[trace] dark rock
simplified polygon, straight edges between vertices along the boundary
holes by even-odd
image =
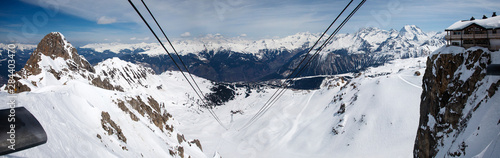
[[[101,118],[101,122],[102,128],[109,134],[107,135],[112,135],[116,133],[118,139],[125,143],[127,142],[127,138],[124,135],[120,127],[112,120],[111,119],[109,113],[103,111],[101,114],[102,120]]]
[[[443,137],[455,131],[459,132],[466,127],[469,116],[463,116],[463,110],[468,100],[479,86],[477,83],[485,78],[486,74],[486,68],[491,62],[491,58],[490,54],[480,49],[457,54],[436,54],[429,57],[427,61],[427,67],[423,79],[423,91],[421,97],[419,126],[414,148],[414,157],[435,157],[442,142]],[[470,72],[472,75],[461,81],[462,72]],[[429,121],[436,122],[432,127],[427,127]],[[472,106],[477,108],[481,103]],[[433,120],[429,120],[428,116],[432,116]],[[493,87],[492,92],[496,91]]]

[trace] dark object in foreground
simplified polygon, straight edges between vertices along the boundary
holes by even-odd
[[[0,155],[3,155],[19,151],[33,147],[43,144],[47,142],[47,137],[46,133],[41,125],[38,121],[28,110],[23,107],[19,107],[15,108],[4,109],[0,110]]]
[[[496,76],[500,75],[500,64],[492,64],[488,66],[487,69],[487,75],[498,75]]]

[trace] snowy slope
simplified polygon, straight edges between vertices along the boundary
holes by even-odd
[[[188,144],[185,140],[178,144],[176,125],[176,121],[170,121],[170,124],[174,126],[174,132],[163,132],[158,128],[150,123],[146,117],[141,117],[136,113],[140,120],[138,122],[133,120],[119,108],[113,100],[121,99],[134,95],[115,92],[98,88],[79,81],[70,81],[64,86],[55,86],[47,87],[28,93],[22,93],[17,96],[18,106],[24,106],[37,118],[47,132],[48,140],[46,144],[27,150],[12,154],[12,156],[31,157],[147,157],[170,157],[169,149],[175,151],[179,146],[184,147],[184,153],[196,157],[204,157],[196,145]],[[115,135],[109,135],[102,127],[102,112],[108,112],[112,119],[121,129],[126,140],[125,142]],[[7,97],[5,92],[0,92],[1,100],[6,102]],[[146,98],[146,95],[140,95],[141,97]],[[8,108],[4,104],[2,108]]]
[[[414,76],[415,71],[424,71],[417,65],[425,58],[399,59],[380,67],[368,69],[360,74],[347,74],[331,76],[326,79],[319,90],[288,90],[270,110],[248,128],[240,129],[261,107],[276,89],[268,87],[237,88],[235,98],[224,105],[214,108],[222,122],[229,130],[222,128],[205,109],[199,106],[199,101],[180,72],[168,71],[158,75],[153,74],[150,69],[114,58],[102,62],[93,67],[93,71],[67,70],[72,62],[59,57],[53,58],[41,55],[40,62],[29,64],[41,68],[41,73],[18,80],[30,86],[31,91],[18,94],[19,105],[24,106],[38,118],[48,133],[49,140],[47,144],[28,150],[13,154],[13,156],[88,157],[174,157],[179,155],[195,157],[210,157],[216,154],[226,157],[364,157],[368,154],[372,157],[410,157],[418,123],[418,108],[421,90],[421,76]],[[204,93],[209,93],[213,83],[194,76]],[[202,150],[196,145],[195,138],[200,140]],[[231,115],[231,110],[242,112]],[[0,92],[2,96],[9,95],[4,92]],[[102,82],[94,82],[98,77]],[[88,155],[88,150],[96,151]],[[109,88],[118,86],[122,87],[117,89]],[[383,149],[391,149],[390,153]],[[6,97],[1,97],[4,102]]]
[[[367,157],[411,157],[415,135],[418,124],[418,112],[421,89],[421,76],[414,76],[415,71],[423,71],[424,67],[418,68],[419,61],[425,61],[424,58],[397,60],[390,64],[376,68],[372,68],[361,74],[349,74],[333,76],[325,81],[321,89],[309,91],[303,90],[288,90],[278,102],[261,118],[247,129],[241,129],[244,124],[255,114],[276,89],[264,88],[264,92],[253,89],[249,96],[240,95],[225,105],[214,109],[221,119],[230,129],[226,131],[209,118],[208,114],[204,113],[198,117],[192,117],[195,113],[187,110],[173,113],[174,117],[179,118],[181,124],[187,125],[179,128],[187,134],[199,138],[204,144],[204,152],[210,156],[217,152],[223,157]],[[343,104],[345,105],[345,113],[337,113]],[[230,111],[236,111],[240,110],[244,113],[231,115]],[[242,94],[247,90],[241,89],[237,91]]]
[[[202,152],[202,147],[199,141],[183,134],[177,129],[178,122],[172,117],[170,108],[174,108],[181,103],[192,103],[188,96],[188,92],[178,94],[175,89],[183,84],[171,84],[161,85],[165,83],[174,83],[175,75],[167,75],[163,78],[152,74],[150,69],[130,63],[115,59],[110,59],[94,67],[86,67],[89,65],[83,57],[78,55],[75,50],[60,33],[49,33],[40,43],[25,67],[17,73],[16,84],[16,92],[23,92],[15,95],[19,106],[23,106],[30,110],[46,130],[48,135],[48,143],[28,150],[12,154],[12,156],[35,157],[187,157],[206,157]],[[0,93],[2,101],[7,102],[7,95],[5,85]],[[113,89],[109,87],[121,87],[118,89]],[[6,104],[0,108],[8,108]],[[163,88],[171,90],[166,92]],[[98,70],[97,74],[94,70]]]
[[[75,54],[65,56],[74,50],[64,42],[61,56],[43,55],[47,52],[40,52],[37,62],[28,64],[41,69],[38,74],[26,74],[36,69],[25,70],[26,77],[17,80],[31,89],[16,95],[20,106],[24,106],[37,117],[48,134],[49,141],[44,145],[10,155],[25,157],[222,157],[412,157],[419,124],[423,74],[426,70],[426,57],[396,59],[378,67],[372,67],[362,72],[327,76],[318,90],[298,90],[290,89],[260,118],[247,128],[242,128],[272,95],[277,89],[270,86],[241,87],[235,86],[235,98],[213,109],[228,130],[220,126],[206,109],[200,107],[200,101],[180,72],[171,71],[155,74],[151,69],[115,58],[106,60],[90,68],[73,60],[87,61]],[[490,96],[491,85],[500,83],[498,77],[486,77],[477,83],[480,87],[473,92],[476,99],[471,97],[461,115],[468,115],[467,124],[444,139],[438,157],[460,153],[469,157],[498,157],[498,109],[499,93]],[[360,53],[364,50],[376,50],[381,48],[406,52],[423,53],[440,45],[439,33],[424,33],[414,26],[406,26],[400,31],[385,31],[372,28],[353,34],[338,36],[339,41],[359,43],[355,47],[341,45],[329,47],[331,51],[335,49],[349,49],[351,53]],[[211,93],[216,83],[194,76],[204,94]],[[453,72],[452,77],[464,81],[472,75],[468,66],[459,65],[460,72]],[[463,55],[464,50],[454,47],[444,47],[441,51],[448,50],[453,55]],[[297,46],[293,43],[276,40],[272,48],[280,45]],[[7,94],[3,87],[0,93],[0,101],[7,102]],[[287,41],[302,40],[305,35],[292,36]],[[489,61],[469,55],[470,60]],[[443,68],[433,67],[426,71],[435,72]],[[498,53],[494,52],[492,60],[498,60]],[[430,55],[444,58],[446,53]],[[424,125],[433,126],[437,123],[430,121]],[[214,42],[211,47],[223,49]],[[472,68],[485,65],[472,63]],[[214,34],[212,38],[223,38]],[[249,45],[245,50],[252,50]],[[476,103],[482,106],[473,107]]]
[[[168,71],[161,74],[154,74],[151,69],[115,58],[106,60],[93,67],[93,71],[64,70],[72,63],[59,57],[52,58],[41,56],[41,60],[38,64],[42,70],[39,74],[18,81],[30,85],[31,91],[18,94],[19,103],[33,113],[40,121],[48,133],[49,140],[47,144],[15,154],[12,156],[73,157],[175,157],[181,155],[185,157],[282,157],[412,157],[416,134],[419,124],[419,115],[422,90],[422,74],[425,70],[425,58],[396,59],[381,66],[369,68],[361,73],[326,76],[319,90],[287,90],[281,98],[260,118],[247,128],[242,128],[271,96],[277,89],[270,86],[242,87],[235,86],[235,98],[213,109],[228,130],[220,126],[206,109],[200,107],[200,102],[180,72]],[[499,100],[496,93],[488,104],[481,106],[470,120],[471,124],[470,128],[465,128],[464,134],[458,135],[456,140],[463,140],[470,145],[481,144],[478,148],[466,148],[466,152],[475,155],[487,157],[496,150],[495,141],[486,141],[495,134],[495,126],[489,126],[497,120],[493,119],[497,110],[493,104]],[[214,83],[204,79],[194,76],[204,94],[210,93]],[[460,145],[445,139],[447,151],[455,151]],[[364,40],[382,44],[381,40],[358,38]],[[399,37],[392,33],[382,34],[378,36]],[[5,101],[7,93],[0,91],[1,99]],[[199,140],[202,150],[196,144],[195,138]],[[476,131],[477,124],[481,125],[481,130]],[[99,83],[94,82],[96,78],[101,79]],[[120,88],[111,90],[110,86]],[[109,129],[115,133],[109,135]],[[360,33],[359,37],[367,37]],[[118,130],[113,124],[120,126]],[[88,150],[96,151],[89,154]],[[484,83],[490,84],[491,80]]]
[[[59,80],[53,78],[44,78],[39,87],[33,87],[31,92],[17,94],[18,106],[25,106],[41,122],[48,135],[48,143],[32,149],[12,154],[14,156],[39,157],[121,157],[166,157],[178,155],[201,157],[205,156],[197,146],[192,137],[183,134],[178,131],[179,124],[175,119],[169,119],[165,122],[164,129],[155,126],[153,116],[147,113],[141,116],[141,112],[129,101],[139,98],[146,102],[146,106],[154,107],[152,103],[148,102],[149,98],[157,98],[162,110],[157,112],[153,110],[153,114],[157,113],[171,115],[170,109],[175,108],[182,104],[193,104],[186,95],[190,92],[178,93],[174,90],[187,85],[175,84],[182,81],[176,81],[181,75],[166,75],[157,76],[158,81],[154,82],[150,80],[144,85],[158,85],[168,90],[159,90],[155,87],[150,89],[144,88],[131,90],[132,88],[125,92],[113,91],[102,89],[88,83],[88,81],[79,79],[66,81],[63,86]],[[102,126],[102,112],[107,112],[123,132],[126,142],[120,140],[118,136],[106,133]],[[7,92],[0,92],[1,99],[6,102]],[[128,112],[118,105],[120,101],[125,102]],[[183,148],[183,154],[179,152],[179,147]],[[132,115],[136,116],[138,120],[134,120]],[[170,126],[173,131],[167,131]],[[4,104],[2,108],[8,108]]]

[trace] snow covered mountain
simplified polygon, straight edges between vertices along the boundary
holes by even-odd
[[[23,69],[16,73],[14,90],[20,106],[24,106],[36,116],[46,130],[49,139],[45,145],[14,154],[18,156],[37,157],[142,157],[177,157],[204,157],[201,144],[198,139],[191,139],[179,132],[176,126],[180,124],[172,116],[171,112],[165,106],[176,100],[177,95],[183,96],[183,93],[162,98],[169,98],[168,103],[164,100],[157,100],[155,95],[166,95],[160,91],[162,84],[174,80],[172,75],[156,76],[150,69],[115,59],[110,59],[94,67],[89,64],[64,37],[61,33],[54,32],[45,36],[38,45]],[[5,86],[0,94],[2,100],[6,101],[8,95],[5,90],[9,87]],[[156,93],[149,92],[149,89],[154,89]]]
[[[306,33],[297,33],[297,34],[277,39],[266,39],[253,41],[244,39],[240,37],[234,38],[227,38],[220,35],[210,35],[190,40],[176,41],[172,42],[177,51],[181,54],[183,59],[196,75],[215,81],[259,81],[278,78],[285,78],[288,71],[292,70],[318,38],[320,34]],[[444,44],[444,33],[425,33],[415,26],[409,25],[404,27],[399,31],[393,30],[387,31],[376,28],[364,28],[353,34],[339,34],[334,38],[313,62],[312,66],[305,71],[303,76],[320,75],[331,75],[362,70],[368,67],[382,64],[390,60],[403,58],[416,57],[427,55]],[[109,44],[91,44],[83,46],[81,52],[87,58],[97,62],[102,61],[94,58],[101,55],[105,57],[118,57],[123,60],[135,63],[143,63],[159,73],[169,70],[176,70],[172,61],[169,61],[162,47],[157,44],[124,44],[113,43]],[[242,70],[248,73],[241,74]]]
[[[223,157],[302,157],[306,156],[321,157],[354,157],[368,155],[376,157],[410,156],[418,120],[418,102],[421,89],[414,86],[420,84],[421,76],[414,76],[415,71],[423,71],[417,65],[422,58],[415,58],[396,61],[379,68],[371,68],[362,73],[330,76],[315,90],[288,90],[272,109],[254,124],[243,130],[239,130],[277,89],[272,86],[261,85],[215,84],[204,79],[195,77],[201,88],[205,93],[219,92],[218,88],[229,92],[232,97],[224,104],[213,109],[229,130],[222,129],[206,110],[200,107],[195,96],[179,72],[166,72],[156,76],[151,69],[114,58],[106,60],[90,68],[85,59],[77,54],[60,33],[51,33],[42,40],[23,70],[18,73],[17,83],[19,91],[18,100],[37,117],[47,132],[49,140],[47,144],[14,154],[11,156],[92,157],[206,157],[216,153]],[[372,146],[383,148],[393,148],[394,152],[385,152]],[[0,98],[5,101],[7,93],[2,90]],[[387,87],[388,91],[379,91],[378,86]],[[394,100],[392,95],[407,95]],[[398,137],[393,136],[390,131],[397,131]],[[381,99],[374,102],[372,99],[375,95]],[[396,112],[386,114],[389,109]]]
[[[247,128],[241,129],[274,93],[278,89],[265,87],[261,90],[251,89],[249,95],[237,95],[234,99],[219,107],[215,110],[223,122],[231,128],[227,131],[220,128],[213,133],[223,133],[216,136],[213,134],[196,132],[216,125],[214,121],[196,118],[185,118],[190,122],[196,122],[201,126],[189,127],[189,135],[194,135],[206,144],[205,153],[213,153],[217,151],[222,157],[277,157],[281,158],[302,157],[411,157],[418,121],[418,109],[421,91],[420,87],[422,76],[413,75],[418,71],[422,72],[426,67],[419,67],[419,60],[425,60],[425,58],[412,58],[410,59],[399,59],[380,67],[372,68],[360,73],[351,73],[326,77],[318,90],[289,90],[259,119]],[[246,94],[248,90],[244,88],[236,89],[236,94]],[[231,111],[243,111],[232,115]]]
[[[466,52],[456,51],[454,47],[443,47],[429,57],[421,57],[389,60],[374,67],[368,67],[355,73],[306,77],[300,79],[321,78],[319,86],[307,90],[289,88],[274,105],[250,126],[243,128],[277,90],[273,83],[218,83],[194,76],[204,94],[219,101],[213,109],[227,129],[221,127],[208,111],[200,106],[200,102],[179,71],[166,71],[158,75],[151,68],[114,58],[110,58],[91,66],[84,57],[79,55],[61,33],[51,33],[42,40],[24,68],[16,76],[17,101],[32,112],[48,133],[47,144],[10,155],[24,157],[209,157],[217,156],[230,157],[396,157],[426,156],[425,150],[440,156],[460,156],[498,157],[496,142],[498,135],[498,96],[498,77],[484,76],[484,66],[495,60],[499,52],[492,52],[478,48]],[[361,53],[359,49],[376,50],[386,41],[371,37],[384,37],[394,39],[407,39],[406,44],[416,42],[408,39],[422,39],[423,35],[408,36],[396,31],[383,31],[372,28],[356,35],[356,40],[366,42],[357,49],[332,49],[337,55],[346,54],[354,65],[369,61],[357,61],[366,56],[380,59],[389,56],[375,53]],[[228,51],[204,51],[204,56],[223,56],[227,58],[205,58],[210,59],[234,59],[245,58],[260,61],[256,55]],[[275,50],[263,54],[262,59],[279,62],[270,54],[281,54],[282,58],[290,58],[289,63],[299,57],[298,52],[286,50]],[[316,63],[336,58],[330,54],[323,54]],[[0,101],[7,102],[7,94],[4,86],[0,92]],[[433,36],[423,43],[433,44],[437,41]]]
[[[36,47],[36,45],[24,44],[8,44],[0,43],[0,69],[3,71],[0,71],[0,84],[4,84],[7,83],[8,71],[7,71],[9,63],[8,62],[9,57],[7,56],[10,54],[14,54],[15,56],[15,70],[18,71],[22,68],[23,68],[26,62]]]
[[[281,38],[254,40],[249,40],[242,37],[229,38],[218,34],[183,40],[173,41],[173,44],[193,73],[198,76],[211,80],[231,82],[242,81],[261,81],[284,78],[300,61],[307,51],[319,37],[320,34],[304,32]],[[376,28],[363,28],[352,34],[339,34],[331,41],[318,57],[312,60],[311,66],[304,71],[302,76],[329,75],[360,71],[368,67],[380,65],[395,59],[424,56],[443,45],[444,45],[444,33],[425,33],[416,26],[408,25],[403,27],[400,31],[392,30],[387,31]],[[107,59],[117,57],[123,60],[152,68],[157,74],[170,70],[177,70],[176,66],[157,43],[142,43],[132,44],[110,43],[101,43],[99,44],[90,44],[77,48],[78,53],[88,60],[90,64],[94,65]],[[23,67],[30,54],[26,55],[19,55],[18,68]],[[30,53],[34,51],[29,49],[23,49]],[[170,52],[174,51],[167,47]]]
[[[432,33],[428,34],[424,33],[421,29],[414,25],[405,25],[399,32],[395,30],[386,31],[375,28],[363,28],[353,34],[339,34],[328,45],[323,53],[329,53],[336,50],[347,49],[349,53],[394,53],[390,50],[399,49],[403,46],[416,48],[420,47],[424,47],[428,45],[428,41],[434,38],[443,38],[444,34],[441,33],[437,34]],[[191,40],[174,41],[173,44],[178,52],[183,55],[190,54],[198,54],[204,51],[212,51],[217,52],[222,50],[240,53],[253,54],[259,58],[263,58],[263,50],[295,50],[301,48],[310,48],[319,37],[320,33],[314,33],[304,32],[282,38],[255,40],[255,41],[244,39],[240,37],[232,38],[226,38],[219,34],[213,35],[209,35]],[[159,44],[153,43],[126,44],[116,43],[97,43],[83,46],[80,48],[88,48],[100,52],[111,51],[109,52],[119,53],[125,50],[143,50],[142,54],[147,54],[151,56],[162,54],[167,54]],[[444,40],[440,43],[435,43],[431,46],[440,46],[444,45]],[[426,50],[431,51],[434,49],[429,48]]]
[[[178,52],[179,53],[184,55],[189,54],[197,54],[203,51],[214,51],[218,52],[223,50],[248,54],[253,54],[259,57],[263,55],[261,50],[270,49],[272,50],[277,49],[287,49],[292,50],[304,47],[309,47],[319,38],[319,34],[314,34],[307,32],[303,33],[299,33],[279,39],[265,39],[253,41],[244,39],[240,37],[232,38],[227,38],[219,34],[214,35],[210,34],[202,37],[191,40],[173,41],[173,44]],[[146,54],[152,56],[158,55],[166,53],[160,45],[156,43],[123,44],[119,43],[102,43],[98,44],[90,44],[80,47],[83,48],[88,48],[93,49],[97,52],[103,52],[107,50],[115,53],[119,53],[124,50],[135,50],[140,49],[144,50],[141,54]],[[169,51],[174,52],[170,48]]]

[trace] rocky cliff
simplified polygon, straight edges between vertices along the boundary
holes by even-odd
[[[499,147],[493,146],[499,141],[500,127],[500,106],[500,94],[498,94],[498,88],[500,85],[500,77],[486,75],[486,67],[494,61],[491,56],[499,56],[500,52],[491,52],[486,49],[477,47],[471,48],[466,50],[460,47],[456,47],[451,46],[439,49],[433,54],[428,57],[426,70],[423,79],[423,89],[421,97],[419,126],[414,148],[414,157],[471,157],[480,155],[482,157],[498,157],[500,153]]]
[[[49,78],[54,78],[62,84],[64,83],[69,79],[81,78],[88,79],[93,78],[90,74],[96,71],[85,58],[77,53],[76,49],[65,38],[60,32],[53,32],[46,35],[39,43],[22,69],[16,73],[14,87],[16,92],[18,93],[26,91],[31,91],[32,88],[48,84]]]

